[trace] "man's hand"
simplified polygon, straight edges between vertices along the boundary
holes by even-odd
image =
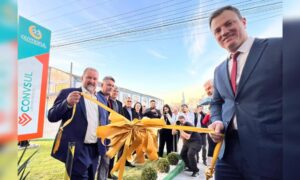
[[[209,134],[212,139],[215,143],[221,142],[223,140],[222,131],[224,130],[224,126],[222,122],[223,121],[217,121],[213,122],[210,126],[209,124],[208,128],[214,130],[215,132],[216,133],[211,133]]]
[[[74,91],[70,93],[67,98],[67,104],[70,106],[75,106],[73,105],[78,103],[81,96],[81,93],[78,91]]]
[[[173,129],[172,130],[172,135],[176,135],[177,134],[177,130]]]
[[[180,130],[180,135],[183,139],[188,140],[190,139],[191,135],[192,134],[189,134],[182,130]]]

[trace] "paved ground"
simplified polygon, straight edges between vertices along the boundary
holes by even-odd
[[[198,167],[200,170],[199,175],[196,177],[191,177],[192,172],[188,172],[184,171],[182,172],[172,180],[184,180],[190,179],[194,180],[193,179],[197,180],[195,179],[200,180],[204,180],[206,179],[205,174],[205,170],[207,167],[208,166],[204,166],[201,162],[200,164],[199,162]],[[214,178],[209,179],[212,180],[214,180]]]
[[[192,179],[205,180],[205,171],[207,167],[202,164],[202,155],[200,151],[199,156],[200,154],[200,160],[198,164],[198,168],[200,169],[199,176],[195,177],[191,177],[192,172],[184,172],[186,171],[181,172],[178,176],[173,179],[176,180],[183,180]],[[44,134],[43,138],[49,138],[54,139],[55,136],[57,132],[58,128],[60,124],[61,123],[51,123],[47,120],[45,120],[44,127]],[[178,147],[180,153],[181,150],[182,144],[181,138],[178,143]],[[214,178],[213,178],[210,180],[214,180]],[[207,147],[208,149],[208,144]]]
[[[183,171],[177,176],[172,180],[184,180],[191,179],[191,180],[195,179],[200,180],[204,180],[206,179],[205,175],[205,171],[207,167],[208,166],[203,165],[202,162],[203,162],[202,160],[202,156],[201,152],[202,154],[201,150],[199,154],[200,158],[199,163],[198,162],[198,167],[200,170],[199,175],[196,177],[191,177],[192,172],[189,172]],[[179,150],[181,150],[182,144],[181,139],[178,143]],[[210,180],[214,180],[214,177],[210,179]]]

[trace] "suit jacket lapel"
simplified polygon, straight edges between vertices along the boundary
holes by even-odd
[[[118,108],[119,112],[117,113],[121,114],[122,110],[122,103],[121,102],[117,100]]]
[[[100,113],[102,113],[101,110],[100,106],[98,106],[99,120],[99,125],[103,125],[104,122],[100,121],[103,119],[100,117],[104,115]],[[97,95],[97,100],[100,101],[99,97]]]
[[[257,39],[256,38],[251,48],[247,58],[246,63],[242,72],[238,87],[237,86],[237,90],[236,97],[239,94],[246,82],[253,71],[261,56],[267,44],[265,41]]]
[[[107,118],[106,118],[104,113],[107,111],[103,109],[99,106],[98,105],[99,119],[99,124],[101,125],[105,125],[109,123],[107,122],[105,122]],[[102,94],[98,93],[96,95],[98,101],[104,104],[104,105],[108,106],[107,101],[106,102],[105,98]],[[109,116],[109,112],[107,112],[107,116]]]
[[[228,61],[229,61],[227,58],[226,62],[223,63],[220,68],[221,68],[221,73],[222,77],[220,78],[223,78],[223,82],[225,83],[225,87],[227,88],[230,93],[231,96],[234,97],[233,89],[232,89],[229,76],[228,67]]]
[[[81,96],[81,97],[78,104],[79,104],[80,108],[81,108],[85,118],[86,118],[87,121],[87,119],[86,108],[84,100],[84,97]],[[82,88],[79,88],[79,91],[82,92]]]

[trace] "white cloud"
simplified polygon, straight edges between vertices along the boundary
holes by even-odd
[[[284,7],[284,17],[286,18],[290,18],[294,19],[295,18],[299,19],[300,18],[299,7],[300,4],[298,0],[289,0],[288,4],[287,2],[285,2],[283,3]]]
[[[281,18],[277,18],[276,20],[271,23],[268,27],[266,27],[265,31],[264,31],[256,37],[262,38],[275,37],[282,37],[282,20]]]
[[[207,36],[203,31],[204,28],[198,28],[203,24],[203,20],[199,20],[190,25],[192,26],[192,28],[190,32],[187,34],[186,35],[184,40],[186,45],[188,46],[188,54],[191,59],[192,64],[197,64],[200,60],[201,55],[203,55],[206,51]],[[204,9],[200,5],[203,3],[199,2],[199,8],[197,10],[196,14],[203,14]]]
[[[201,20],[197,21],[190,25],[191,26],[191,30],[186,34],[185,33],[184,42],[187,48],[187,51],[189,59],[186,71],[187,71],[189,75],[193,77],[197,77],[200,76],[200,73],[204,67],[208,65],[206,61],[204,61],[203,57],[207,52],[206,50],[207,46],[208,38],[206,33],[203,33],[207,27],[203,27],[203,23],[205,23]],[[202,4],[200,1],[199,7],[195,13],[198,14],[203,14],[204,9],[200,5]]]
[[[159,52],[155,50],[151,49],[148,49],[147,52],[151,55],[157,59],[167,59],[169,58]]]

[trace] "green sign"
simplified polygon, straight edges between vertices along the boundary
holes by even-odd
[[[18,43],[18,59],[20,60],[24,58],[43,54],[48,53],[49,53],[50,45],[51,34],[50,30],[47,29],[27,19],[20,16],[19,19]]]

